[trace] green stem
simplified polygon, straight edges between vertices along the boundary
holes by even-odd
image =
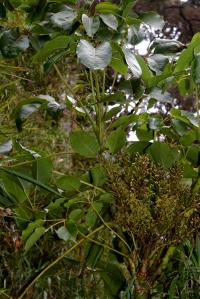
[[[0,293],[0,295],[4,295],[6,298],[13,299],[13,298],[4,292],[2,293]],[[2,298],[3,298],[3,297],[2,296]]]
[[[106,249],[110,249],[109,250],[119,254],[120,255],[125,257],[128,258],[128,256],[120,251],[117,250],[113,248],[106,244],[100,242],[91,238],[90,238],[82,233],[82,232],[79,231],[79,234],[83,237],[85,237],[85,239],[90,241],[91,242],[101,246]]]
[[[45,233],[49,231],[51,229],[59,224],[64,223],[65,223],[65,219],[61,219],[63,220],[60,220],[57,222],[53,224],[46,229]]]
[[[10,165],[1,165],[1,166],[5,167],[4,166],[8,168],[11,168],[19,166],[31,164],[35,161],[39,161],[44,159],[56,156],[65,155],[74,155],[74,152],[61,152],[59,153],[55,153],[40,157],[35,160],[30,160],[22,162],[21,162],[14,164],[14,163]],[[26,159],[27,155],[22,155],[18,157],[22,158],[25,157]],[[9,158],[9,163],[12,162]],[[4,161],[7,162],[7,160]]]
[[[81,183],[88,186],[100,191],[100,192],[105,193],[107,192],[103,189],[94,185],[89,183],[82,180],[80,180],[80,184]]]
[[[44,189],[60,197],[60,193],[52,188],[40,182],[39,181],[27,176],[22,173],[15,171],[14,170],[2,167],[0,167],[0,171],[2,171],[9,174],[13,175],[24,180],[42,188],[43,189]]]
[[[0,86],[0,90],[3,90],[12,85],[14,85],[18,83],[20,81],[18,80],[14,80],[16,81],[12,81],[8,83],[4,84]]]
[[[96,94],[97,100],[98,102],[96,106],[96,122],[98,130],[98,138],[101,149],[103,146],[103,134],[104,136],[103,129],[103,125],[102,121],[103,115],[103,106],[101,102],[101,96],[99,82],[98,74],[95,70],[94,75],[95,82]]]
[[[70,86],[62,75],[58,67],[56,66],[58,65],[54,65],[54,67],[59,77],[66,87],[71,96],[74,97],[74,95],[73,91]],[[84,105],[82,104],[81,99],[77,97],[80,100],[78,101],[81,106],[81,107],[84,111],[85,112],[92,127],[95,134],[96,134],[96,127],[94,122]]]
[[[94,102],[96,102],[96,98],[94,86],[93,77],[91,69],[90,71],[90,83],[92,91],[93,98]]]
[[[22,299],[25,295],[36,282],[51,268],[55,265],[66,256],[75,249],[79,246],[85,241],[85,237],[81,239],[75,244],[67,250],[65,251],[63,255],[60,256],[46,267],[37,275],[25,289],[17,299]],[[86,237],[90,238],[91,236],[95,234],[103,228],[104,226],[102,225],[92,232],[87,235]]]
[[[82,109],[83,109],[86,114],[91,125],[95,134],[96,134],[96,127],[95,123],[89,113],[85,107],[82,103],[83,102],[79,101],[80,104]]]
[[[98,128],[99,111],[98,108],[98,101],[95,90],[94,85],[94,81],[92,72],[90,69],[90,83],[92,91],[93,99],[93,100],[95,104],[96,120],[96,124]],[[97,131],[97,139],[99,139],[99,134]]]
[[[200,129],[200,113],[199,108],[200,110],[199,103],[199,86],[197,85],[195,90],[196,102],[196,106],[197,118],[199,127]]]
[[[103,74],[103,78],[102,91],[102,95],[104,98],[105,94],[105,88],[106,76],[106,72],[104,69]]]
[[[73,96],[73,90],[71,88],[71,86],[70,86],[62,75],[59,69],[56,64],[54,64],[54,68],[56,71],[59,77],[66,87],[72,96]]]
[[[110,227],[108,223],[105,222],[103,218],[95,207],[92,202],[90,202],[91,206],[96,213],[97,215],[100,219],[104,225],[105,226],[117,236],[126,246],[131,253],[131,249],[127,242],[114,230]]]
[[[1,74],[9,76],[20,79],[26,81],[33,83],[33,81],[24,77],[23,77],[16,75],[15,76],[12,72],[11,74],[6,72],[1,72]]]
[[[118,73],[116,72],[114,76],[113,81],[111,87],[111,93],[113,91],[117,78]]]

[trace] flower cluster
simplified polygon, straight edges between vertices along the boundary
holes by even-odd
[[[133,235],[143,244],[157,240],[163,240],[167,243],[174,242],[179,242],[182,238],[186,237],[186,233],[196,230],[199,225],[195,219],[199,219],[199,212],[198,203],[200,200],[200,194],[193,194],[191,188],[183,184],[182,176],[182,170],[179,164],[170,169],[165,169],[160,166],[153,163],[147,155],[137,156],[133,160],[128,156],[121,155],[116,161],[106,161],[105,164],[109,178],[108,187],[114,193],[116,200],[113,209],[113,217],[115,222],[125,231]]]

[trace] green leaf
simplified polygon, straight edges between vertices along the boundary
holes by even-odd
[[[33,163],[33,172],[34,178],[38,181],[42,183],[48,183],[52,177],[53,165],[51,161],[48,157],[40,157],[42,158],[37,158]]]
[[[59,196],[60,196],[60,193],[55,190],[52,188],[36,180],[31,177],[28,176],[24,174],[9,168],[0,167],[0,171],[7,172],[5,173],[11,174],[26,181],[38,186],[39,186],[45,190],[49,191],[50,192]]]
[[[168,292],[169,299],[174,299],[174,298],[176,295],[177,290],[177,286],[179,282],[180,278],[178,273],[172,280],[170,283],[169,289]]]
[[[64,226],[60,227],[57,231],[56,229],[56,234],[57,234],[59,238],[65,241],[74,241],[75,243],[76,237],[74,234],[74,230],[72,234],[72,230],[71,232]]]
[[[138,45],[145,40],[145,34],[140,23],[138,25],[136,22],[136,24],[129,26],[129,43],[131,43],[133,45]],[[135,54],[139,53],[132,46],[131,49],[134,53]],[[130,48],[130,45],[129,47],[127,43],[128,48]]]
[[[34,113],[43,108],[44,109],[53,117],[57,117],[59,114],[63,109],[55,100],[53,97],[46,95],[39,95],[41,96],[26,99],[19,102],[15,108],[13,109],[11,117],[15,119],[16,125],[18,130],[21,131],[22,129],[22,125],[25,120]]]
[[[136,134],[139,140],[142,141],[149,141],[153,139],[153,130],[152,130],[148,127],[146,123],[145,123],[141,125],[136,129]]]
[[[169,58],[167,56],[160,54],[154,54],[147,58],[147,60],[148,64],[152,71],[154,71],[157,75],[161,74],[164,68],[169,61]]]
[[[105,24],[109,27],[114,30],[117,30],[118,25],[118,21],[116,17],[112,14],[100,14],[100,17]]]
[[[29,116],[38,111],[41,105],[41,104],[36,101],[38,100],[34,100],[34,102],[32,101],[30,101],[30,104],[23,104],[22,102],[18,104],[16,108],[13,111],[12,116],[14,116],[15,114],[16,125],[19,131],[21,131],[21,126],[22,122],[29,117]]]
[[[0,49],[3,56],[7,58],[13,58],[17,57],[20,53],[26,50],[29,46],[29,41],[28,37],[24,35],[20,36],[17,28],[11,28],[13,29],[6,30],[1,34],[0,39]]]
[[[153,77],[152,76],[152,73],[148,67],[147,63],[145,61],[140,55],[135,55],[136,59],[140,66],[142,73],[141,77],[146,83],[147,84],[148,84],[149,78]]]
[[[74,176],[63,176],[57,180],[56,184],[58,187],[59,188],[67,192],[74,192],[78,191],[79,187],[80,189],[81,182],[80,184],[80,179],[78,177]]]
[[[126,22],[127,18],[131,18],[130,19],[133,17],[136,18],[137,16],[137,15],[134,11],[133,6],[136,4],[137,0],[126,0],[128,1],[123,1],[123,12],[122,17],[126,19],[125,20]],[[128,25],[128,22],[127,23]]]
[[[198,194],[200,191],[200,177],[195,183],[194,188],[193,186],[193,191],[194,195],[196,192]]]
[[[198,171],[195,171],[193,167],[192,167],[190,162],[186,160],[185,160],[181,161],[181,162],[183,169],[183,177],[186,178],[197,178],[198,176]]]
[[[191,145],[195,140],[198,140],[198,135],[196,131],[195,130],[191,130],[182,135],[180,139],[180,143],[185,146]]]
[[[73,132],[70,136],[70,142],[72,147],[75,152],[83,156],[90,158],[95,158],[98,154],[100,150],[100,147],[95,135],[89,132],[83,131],[75,131],[77,132]]]
[[[183,135],[188,131],[188,129],[187,125],[183,122],[176,119],[172,119],[172,122],[174,130],[178,133],[178,135],[182,136]]]
[[[125,18],[125,22],[130,26],[134,25],[138,27],[141,25],[142,21],[139,19],[135,17],[132,17],[128,16]],[[130,14],[130,10],[126,13],[129,15]]]
[[[101,42],[111,42],[113,38],[113,36],[116,34],[117,36],[117,33],[114,33],[110,28],[103,23],[101,21],[101,25],[100,28],[97,33],[96,36],[96,40],[98,40],[98,44],[97,45]]]
[[[90,227],[93,227],[95,224],[98,218],[98,216],[96,212],[93,208],[93,207],[90,207],[87,212],[85,220],[86,220],[86,225]],[[99,214],[103,207],[103,204],[100,202],[94,202],[93,204],[94,208],[96,209]]]
[[[115,131],[111,132],[109,136],[108,135],[107,144],[108,146],[110,151],[114,154],[116,153],[125,145],[126,141],[126,135],[124,131],[120,128]]]
[[[152,144],[146,141],[136,141],[134,142],[129,146],[127,150],[130,155],[133,156],[134,156],[139,153],[140,154],[144,154],[146,150],[146,149]]]
[[[126,100],[125,94],[123,92],[119,91],[117,93],[105,95],[103,99],[101,100],[104,102],[108,102],[110,105],[118,103],[124,103]]]
[[[149,95],[151,99],[152,98],[155,99],[160,102],[167,103],[172,103],[173,98],[172,97],[169,92],[163,92],[162,89],[156,87],[154,88],[153,88]]]
[[[69,55],[71,51],[69,47],[68,49],[60,50],[59,49],[58,53],[56,53],[52,55],[51,56],[47,61],[45,61],[43,68],[45,73],[48,73],[54,65],[60,62],[65,57]]]
[[[190,126],[192,125],[198,127],[198,121],[196,117],[195,117],[193,113],[187,111],[179,110],[181,109],[172,108],[170,111],[171,116],[176,119],[181,121],[186,124]]]
[[[183,49],[184,45],[178,41],[169,39],[160,39],[158,38],[153,41],[149,49],[154,51],[154,54],[161,54],[172,55],[178,52]]]
[[[194,64],[194,65],[192,69],[193,73],[193,77],[194,81],[196,84],[200,84],[200,53],[198,53],[195,55]]]
[[[199,145],[195,144],[192,144],[188,149],[187,153],[186,158],[193,163],[194,167],[198,167],[199,165],[200,149]]]
[[[178,88],[179,86],[179,91],[181,96],[190,95],[191,95],[194,90],[195,90],[195,86],[196,86],[192,77],[190,77],[184,78],[184,77],[179,81]]]
[[[120,269],[116,264],[112,263],[108,263],[104,264],[100,272],[101,273],[99,273],[105,284],[105,288],[109,294],[110,295],[114,297],[117,297],[117,295],[123,284],[124,278],[124,277]]]
[[[78,232],[76,224],[73,222],[68,222],[66,227],[71,236],[72,241],[74,241],[75,243],[77,235]]]
[[[90,248],[89,252],[87,256],[86,262],[89,267],[94,268],[97,264],[101,257],[103,253],[103,247],[99,245],[95,244],[92,244]]]
[[[131,114],[129,115],[123,115],[116,119],[111,126],[111,128],[116,128],[120,126],[124,128],[126,128],[128,125],[133,123],[137,121],[138,117],[139,116]]]
[[[194,115],[194,113],[188,111],[182,110],[181,109],[181,113],[182,117],[188,120],[190,124],[198,128],[199,128],[199,125],[197,117]]]
[[[57,119],[62,112],[63,111],[63,107],[57,102],[56,102],[54,97],[47,95],[39,95],[38,98],[43,100],[44,102],[42,108],[47,110],[47,112],[52,118]]]
[[[131,50],[124,47],[123,48],[123,52],[125,56],[125,59],[129,67],[135,78],[140,78],[142,74],[142,70],[137,60],[135,55],[134,54]]]
[[[162,121],[160,117],[158,116],[149,116],[148,122],[149,124],[149,128],[153,130],[157,130],[157,131],[161,129],[162,123]]]
[[[90,171],[92,176],[92,184],[94,184],[96,186],[103,186],[107,180],[107,178],[105,170],[100,164],[95,165]]]
[[[154,142],[148,149],[147,151],[156,163],[160,164],[162,166],[167,169],[172,167],[179,157],[179,154],[177,150],[170,147],[168,144],[159,142]]]
[[[162,83],[167,81],[168,77],[169,79],[171,75],[171,71],[170,70],[170,74],[165,74],[164,76],[164,74],[153,76],[153,77],[149,79],[149,85],[148,83],[149,88],[152,88],[157,87],[162,84]]]
[[[100,21],[98,16],[92,17],[88,17],[87,15],[83,14],[82,17],[82,22],[85,30],[88,36],[93,37],[94,35],[98,30],[100,25]]]
[[[199,33],[195,35],[194,36],[191,42],[188,46],[186,50],[185,48],[181,53],[178,60],[177,61],[176,66],[174,71],[175,73],[178,72],[186,70],[190,65],[193,59],[194,55],[194,48],[199,45],[200,41],[200,37]]]
[[[192,38],[192,42],[197,42],[197,46],[200,40],[200,33],[198,32],[195,34],[194,35]]]
[[[51,211],[51,210],[55,210],[58,209],[64,204],[67,199],[65,198],[59,198],[55,199],[56,200],[50,202],[46,208]]]
[[[19,9],[21,8],[27,11],[28,13],[26,21],[29,24],[31,24],[35,22],[39,22],[43,20],[45,14],[45,10],[47,2],[47,0],[28,0],[27,2],[27,6],[24,2],[26,1],[20,0],[15,0],[13,1],[21,2],[20,5]],[[10,0],[12,1],[14,0]],[[30,2],[30,6],[29,4]]]
[[[27,200],[27,196],[24,191],[23,187],[19,179],[18,178],[13,176],[9,174],[3,174],[2,177],[2,181],[4,188],[4,189],[6,192],[8,194],[13,198],[19,203],[22,203],[26,201]]]
[[[68,217],[68,222],[72,222],[75,223],[81,218],[83,214],[83,210],[81,209],[76,209],[72,211],[71,211]]]
[[[80,197],[73,195],[71,199],[70,199],[66,202],[64,203],[64,207],[69,208],[73,206],[77,206],[75,205],[79,204],[80,200]],[[88,189],[89,188],[85,188],[84,190]]]
[[[31,163],[30,164],[20,165],[13,166],[13,169],[23,174],[27,175],[31,177],[33,177],[32,164],[32,162],[33,160],[31,156],[31,160],[27,160]],[[23,189],[27,196],[27,198],[30,193],[30,197],[31,196],[33,189],[33,185],[31,183],[24,180],[18,177],[18,178]]]
[[[112,49],[109,42],[105,42],[95,48],[88,42],[87,41],[82,39],[79,43],[77,47],[76,53],[81,63],[87,67],[92,70],[104,69],[111,61],[112,55]]]
[[[29,224],[26,228],[26,229],[22,231],[22,235],[21,237],[22,241],[26,241],[31,234],[32,234],[35,229],[42,226],[44,222],[44,220],[40,219],[38,219],[33,222],[29,223]]]
[[[34,219],[34,217],[33,213],[30,209],[30,208],[23,205],[18,206],[20,207],[14,208],[15,218],[17,222],[17,223],[22,224],[24,228],[30,220]]]
[[[99,14],[104,14],[108,13],[117,14],[120,12],[120,9],[118,5],[110,3],[111,2],[100,2],[102,3],[98,3],[96,6],[96,12],[101,13]]]
[[[131,79],[122,81],[120,84],[119,88],[125,92],[125,94],[127,94],[133,96],[135,100],[136,99],[139,100],[144,95],[145,91],[145,87],[141,79],[137,79],[133,78]]]
[[[53,39],[45,43],[43,47],[33,56],[33,62],[39,61],[43,61],[47,60],[50,55],[54,52],[59,49],[64,49],[68,48],[70,40],[70,37],[63,35],[56,37]]]
[[[37,227],[34,231],[29,237],[26,242],[24,248],[25,252],[28,252],[33,245],[38,241],[45,232],[46,229],[45,228],[41,226],[42,227]]]
[[[10,207],[11,207],[17,203],[14,202],[16,201],[12,199],[14,198],[12,198],[7,194],[6,193],[4,189],[3,191],[3,187],[1,182],[0,185],[0,205],[7,208]]]
[[[111,43],[112,51],[112,59],[110,63],[110,66],[117,72],[122,73],[120,74],[125,75],[127,73],[128,69],[127,65],[126,64],[124,59],[124,55],[122,50],[120,46],[115,42],[112,41]]]
[[[176,252],[177,247],[175,246],[170,246],[167,250],[167,251],[162,259],[162,261],[160,267],[160,268],[163,272],[167,267],[171,258],[174,254],[175,250]]]
[[[77,16],[77,12],[75,11],[71,8],[65,5],[63,11],[58,12],[53,14],[50,18],[50,20],[52,23],[54,25],[64,30],[70,30],[72,27],[73,23]]]
[[[104,118],[106,121],[109,120],[118,114],[121,110],[122,109],[121,106],[117,106],[119,107],[114,107],[107,112],[106,113],[104,117]]]
[[[145,23],[151,27],[152,29],[156,31],[157,30],[162,30],[165,24],[165,23],[162,16],[161,16],[154,12],[145,12],[144,14],[143,12],[141,16],[140,14],[140,19]]]
[[[4,155],[9,153],[12,149],[13,148],[13,144],[12,140],[10,140],[2,144],[0,144],[0,155]]]
[[[114,203],[115,199],[113,194],[111,193],[103,193],[103,194],[99,196],[99,201],[103,203],[103,204],[107,204]]]
[[[175,73],[178,72],[186,70],[189,66],[193,59],[194,54],[193,52],[194,48],[193,45],[190,45],[187,49],[183,50],[176,64],[175,70],[174,71]]]

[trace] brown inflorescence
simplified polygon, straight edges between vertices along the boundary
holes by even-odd
[[[108,185],[108,189],[112,191],[116,199],[113,209],[113,214],[114,222],[118,225],[125,231],[135,236],[141,242],[145,244],[146,240],[155,242],[156,240],[168,243],[181,241],[189,233],[198,229],[199,225],[200,211],[198,203],[200,200],[200,194],[193,194],[191,188],[183,184],[181,166],[177,163],[172,169],[166,169],[153,163],[147,155],[137,155],[133,160],[127,155],[121,155],[117,160],[105,161],[105,167],[107,171],[109,179]]]

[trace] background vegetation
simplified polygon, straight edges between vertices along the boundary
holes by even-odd
[[[124,0],[119,2],[11,0],[0,2],[0,66],[1,70],[0,143],[0,237],[1,241],[0,272],[0,298],[49,298],[123,298],[198,298],[200,294],[200,252],[199,223],[200,179],[199,175],[200,139],[199,95],[200,73],[200,34],[194,30],[190,40],[183,38],[188,35],[173,24],[165,23],[162,17],[155,12],[146,12],[150,4],[146,2]],[[186,9],[188,4],[177,2],[180,11]]]

